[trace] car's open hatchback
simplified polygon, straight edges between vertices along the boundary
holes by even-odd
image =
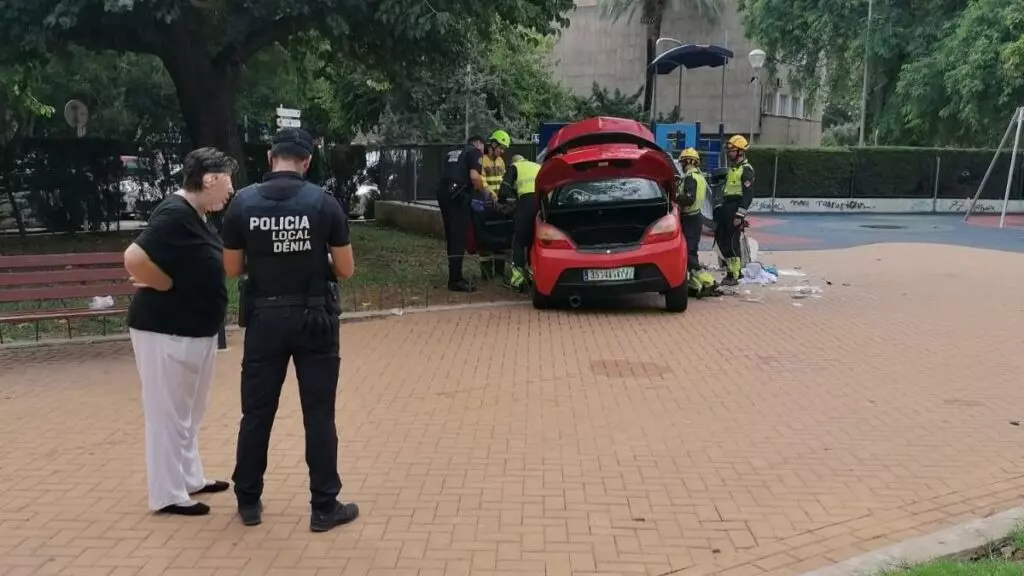
[[[645,126],[635,121],[602,117],[587,120],[564,127],[552,139],[542,168],[537,178],[537,191],[543,195],[540,207],[542,220],[568,234],[579,249],[613,249],[638,244],[650,226],[670,213],[674,194],[674,170],[670,159],[657,145]]]
[[[546,307],[547,300],[568,297],[570,305],[577,306],[585,295],[604,296],[650,293],[664,293],[668,310],[681,311],[686,309],[686,246],[675,201],[676,170],[672,160],[657,144],[650,130],[639,122],[619,118],[597,117],[565,126],[550,140],[535,184],[539,198],[536,231],[529,262],[533,273],[533,299],[536,307]]]

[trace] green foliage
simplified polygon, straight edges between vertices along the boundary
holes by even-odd
[[[994,560],[988,560],[970,563],[947,560],[943,560],[900,570],[895,570],[884,573],[880,576],[1019,576],[1024,569],[1019,562],[1006,562]]]
[[[975,146],[996,144],[1016,106],[1024,102],[1024,0],[920,0],[908,3],[875,1],[870,29],[867,25],[867,0],[740,0],[747,32],[769,55],[769,67],[774,74],[784,64],[791,69],[790,80],[813,99],[827,93],[830,101],[841,101],[846,110],[853,101],[859,117],[859,100],[865,50],[869,61],[869,92],[867,132],[872,136],[877,128],[880,142],[919,145]],[[838,118],[839,125],[858,118]]]
[[[559,120],[574,115],[574,97],[556,82],[548,59],[554,39],[525,29],[498,23],[490,41],[478,53],[480,57],[464,64],[462,68],[416,74],[414,82],[406,82],[391,94],[381,93],[380,99],[387,98],[387,109],[378,132],[383,141],[390,144],[407,143],[450,143],[464,140],[466,131],[466,114],[468,109],[470,134],[487,134],[500,126],[518,140],[527,140],[542,121]]]
[[[850,122],[843,124],[836,124],[824,130],[821,145],[827,147],[852,146],[857,145],[859,140],[859,123]]]
[[[32,90],[33,65],[0,66],[0,144],[7,142],[20,129],[24,129],[35,117],[48,117],[53,115],[54,108],[39,100]]]
[[[938,199],[965,199],[974,195],[994,156],[995,150],[897,147],[851,148],[756,147],[750,149],[749,158],[757,176],[755,190],[758,197],[770,197],[773,179],[777,198],[932,198],[936,193],[936,176]],[[1000,155],[982,195],[982,199],[1003,199],[1012,154],[1005,152]],[[1011,198],[1022,198],[1022,159],[1018,158],[1018,166],[1011,189]]]
[[[612,92],[594,82],[592,86],[591,95],[586,98],[578,98],[576,103],[577,111],[573,120],[596,116],[611,116],[643,121],[648,119],[643,109],[644,88],[642,87],[632,94],[624,94],[617,88]]]
[[[497,22],[547,35],[566,22],[564,14],[574,6],[571,0],[508,0],[490,3],[473,0],[382,0],[374,3],[358,0],[128,0],[13,0],[0,3],[0,63],[31,58],[46,59],[53,53],[75,45],[97,53],[104,50],[154,56],[163,64],[172,80],[188,136],[193,146],[212,145],[228,150],[241,160],[243,153],[237,129],[236,97],[243,80],[242,69],[267,47],[296,40],[307,48],[301,57],[288,50],[291,76],[326,124],[341,132],[368,123],[372,115],[359,112],[360,98],[379,103],[376,93],[403,84],[426,71],[455,70],[495,33]],[[349,78],[359,80],[355,91]],[[327,71],[340,61],[343,66]]]
[[[800,198],[804,197],[837,198],[849,197],[856,159],[851,151],[844,149],[820,148],[773,148],[758,146],[749,149],[748,158],[755,171],[756,180],[755,191],[758,197],[771,196],[773,179],[776,187],[776,196],[780,198]]]
[[[148,141],[165,140],[168,133],[175,134],[182,121],[173,83],[158,59],[152,56],[136,54],[118,54],[110,51],[92,52],[73,46],[66,50],[57,52],[47,61],[38,66],[32,78],[32,90],[41,101],[61,112],[54,115],[47,122],[37,122],[25,136],[64,138],[75,136],[75,130],[67,125],[62,111],[67,101],[77,99],[85,103],[90,112],[87,134],[98,138]]]

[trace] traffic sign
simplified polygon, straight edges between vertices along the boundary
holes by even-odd
[[[301,122],[299,119],[295,118],[277,117],[277,126],[281,128],[301,128]]]
[[[540,134],[535,133],[531,135],[531,142],[534,144],[538,144],[540,140]]]
[[[278,107],[276,111],[277,116],[283,118],[292,118],[296,119],[301,118],[301,111],[297,109],[293,109]]]

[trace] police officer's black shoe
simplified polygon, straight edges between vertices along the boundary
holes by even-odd
[[[261,524],[262,520],[262,513],[263,509],[262,502],[257,502],[256,504],[250,505],[239,505],[238,510],[239,516],[244,526],[255,526]]]
[[[476,292],[475,288],[466,281],[462,280],[452,283],[448,284],[448,290],[455,292]]]
[[[311,516],[310,526],[311,532],[325,532],[331,529],[354,521],[359,515],[359,507],[354,503],[337,503],[336,508],[330,512],[314,511]]]

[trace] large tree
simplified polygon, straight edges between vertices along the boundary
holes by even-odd
[[[812,96],[824,96],[827,101],[859,99],[865,54],[869,73],[867,113],[867,134],[879,132],[879,143],[919,145],[980,145],[997,143],[1014,108],[1024,102],[1024,1],[1020,0],[875,0],[870,26],[868,22],[868,0],[741,0],[748,35],[758,41],[770,56],[770,66],[788,65],[792,80]]]
[[[400,81],[404,71],[439,61],[462,62],[475,42],[489,35],[494,18],[546,32],[564,21],[564,13],[573,7],[571,0],[504,0],[496,3],[473,0],[211,0],[0,0],[0,45],[17,48],[20,55],[39,55],[74,44],[95,51],[109,50],[157,56],[173,81],[188,135],[194,146],[216,146],[242,157],[235,104],[244,66],[263,49],[307,31],[316,31],[335,53],[383,70]]]

